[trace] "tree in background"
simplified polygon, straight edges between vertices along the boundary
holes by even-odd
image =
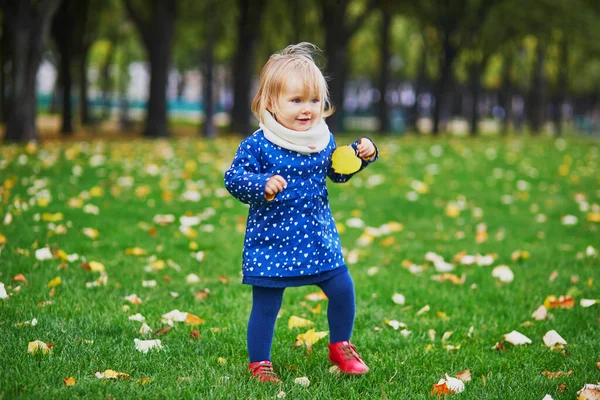
[[[148,137],[155,137],[168,136],[167,107],[167,97],[166,92],[168,77],[172,41],[176,19],[176,13],[178,0],[154,0],[141,2],[137,7],[133,4],[134,0],[123,0],[129,16],[134,22],[147,53],[150,65],[150,94],[148,103],[144,135]]]
[[[12,89],[10,96],[11,111],[7,122],[5,139],[11,141],[24,141],[37,140],[38,136],[36,125],[36,78],[43,51],[50,32],[51,21],[62,0],[42,0],[38,1],[26,0],[15,1],[4,0],[0,3],[5,17],[4,21],[10,31],[12,62]]]

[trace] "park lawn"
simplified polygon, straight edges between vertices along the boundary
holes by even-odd
[[[597,140],[577,138],[438,139],[407,137],[375,137],[381,159],[346,184],[329,184],[331,206],[337,222],[357,294],[357,312],[353,341],[371,369],[369,375],[352,378],[330,373],[326,338],[314,344],[310,355],[304,347],[293,347],[297,335],[311,328],[287,328],[292,314],[313,321],[315,331],[327,331],[326,302],[306,300],[305,295],[319,291],[315,286],[287,289],[271,356],[283,385],[260,384],[248,376],[245,340],[246,324],[251,306],[251,288],[241,284],[240,269],[246,206],[233,199],[223,188],[223,174],[233,157],[240,138],[108,141],[46,143],[38,147],[0,146],[0,244],[0,279],[10,297],[0,301],[0,398],[275,398],[282,391],[290,398],[323,399],[358,398],[428,398],[437,380],[469,369],[472,376],[463,393],[452,397],[538,399],[549,393],[555,399],[573,399],[584,384],[600,382],[600,304],[582,308],[580,299],[599,299],[600,152]],[[142,323],[127,318],[139,312],[154,331],[167,327],[160,316],[175,309],[200,317],[205,322],[197,326],[175,321],[173,328],[164,334],[139,334]],[[575,307],[549,309],[550,318],[538,321],[531,314],[550,296],[571,295]],[[451,273],[464,278],[463,284],[431,279],[441,274],[425,256],[432,251],[454,266]],[[494,255],[492,266],[463,265],[454,258],[459,253]],[[563,350],[550,350],[541,338],[554,329],[569,343]],[[164,348],[144,353],[135,350],[134,339],[160,339]],[[86,287],[102,275],[82,268],[94,261],[106,267],[107,285]],[[491,275],[494,267],[505,264],[514,272],[514,280],[505,284]],[[533,343],[516,347],[503,339],[513,329],[530,338]],[[54,345],[49,354],[28,354],[28,343],[37,340]],[[94,375],[109,369],[128,374],[130,379],[102,380]],[[200,223],[188,229],[179,228],[181,217],[199,217]],[[36,249],[51,248],[53,259],[36,260]],[[407,324],[408,336],[388,324],[392,319]],[[311,382],[307,388],[294,383],[296,378],[306,376]],[[391,301],[395,292],[405,296],[405,305]],[[542,371],[568,373],[550,380]],[[146,255],[126,254],[132,247],[146,250]],[[142,304],[133,305],[125,296],[138,295]],[[60,256],[79,254],[79,261],[62,260]],[[356,138],[340,136],[337,144],[349,143]],[[173,215],[174,222],[160,223],[163,215]],[[199,276],[200,282],[187,283],[190,273]],[[62,283],[50,289],[49,283],[59,276]],[[413,264],[424,268],[419,274],[408,268]],[[12,278],[22,273],[27,283]],[[427,304],[431,311],[417,314]],[[73,376],[73,387],[63,382]],[[22,324],[35,318],[38,325]],[[491,349],[500,341],[503,350]],[[208,296],[197,295],[208,288]],[[156,281],[151,288],[144,281]]]

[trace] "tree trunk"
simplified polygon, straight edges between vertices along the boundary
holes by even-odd
[[[5,19],[10,27],[12,43],[13,65],[13,87],[11,103],[11,112],[7,123],[5,139],[9,141],[29,141],[38,139],[38,133],[36,127],[36,78],[44,47],[49,34],[51,20],[62,0],[43,0],[34,4],[27,0],[22,0],[18,2],[9,2],[4,6]]]
[[[391,11],[389,8],[389,2],[387,2],[385,7],[382,8],[382,21],[380,33],[380,62],[379,91],[381,96],[377,106],[377,111],[379,122],[379,132],[384,133],[389,133],[390,129],[389,111],[387,101],[387,89],[390,79],[390,70],[389,66],[390,54],[390,31],[392,15]]]
[[[89,51],[89,47],[85,47],[85,48],[80,56],[79,62],[78,64],[80,69],[79,72],[79,101],[80,123],[85,126],[90,124],[89,108],[87,100],[88,84],[87,72]]]
[[[9,54],[9,47],[10,43],[8,38],[9,32],[6,21],[2,19],[0,45],[0,122],[4,123],[8,115],[6,96],[7,88],[8,87],[7,82],[6,66],[10,57]]]
[[[426,66],[427,54],[425,46],[425,41],[423,41],[423,47],[420,54],[416,81],[414,89],[414,97],[415,95],[414,103],[411,107],[409,113],[407,125],[408,130],[417,133],[417,123],[419,115],[419,104],[418,99],[425,82],[426,72]]]
[[[502,75],[502,82],[500,91],[499,102],[504,111],[504,116],[501,134],[506,136],[512,128],[513,124],[512,99],[513,95],[512,79],[510,74],[513,58],[511,54],[510,56],[505,56],[504,61]]]
[[[70,70],[71,62],[72,59],[70,50],[64,52],[61,57],[60,70],[62,77],[63,88],[62,93],[62,125],[61,132],[70,136],[73,132],[72,115],[71,92],[72,88],[72,78]]]
[[[72,117],[71,95],[72,87],[72,81],[71,66],[73,59],[74,48],[71,34],[71,30],[76,20],[72,12],[73,6],[70,0],[64,0],[57,13],[52,23],[52,32],[59,54],[59,72],[62,91],[61,90],[62,100],[62,122],[61,133],[69,135],[73,134]]]
[[[482,60],[482,61],[475,63],[470,66],[469,74],[470,82],[470,87],[472,98],[471,120],[470,123],[470,135],[474,137],[478,135],[478,123],[480,118],[479,111],[479,102],[481,91],[481,74],[483,70],[485,64],[487,60]]]
[[[202,129],[202,134],[208,138],[213,138],[216,136],[216,132],[213,119],[214,113],[214,96],[213,92],[214,78],[214,56],[215,34],[214,18],[210,15],[206,21],[207,31],[204,66],[204,75],[203,98],[205,119]]]
[[[161,137],[168,136],[167,107],[167,89],[171,47],[176,18],[177,0],[152,0],[152,15],[149,21],[144,20],[133,8],[129,0],[123,0],[128,12],[139,31],[150,61],[150,86],[145,129],[143,134],[147,137]]]
[[[544,61],[545,57],[545,49],[542,42],[538,42],[536,49],[536,65],[534,71],[531,91],[530,92],[530,118],[533,135],[540,133],[543,128],[544,123],[545,99],[545,82],[543,74]]]
[[[563,123],[562,107],[566,98],[568,77],[568,41],[564,36],[560,44],[560,55],[557,87],[556,94],[554,101],[554,123],[557,136],[561,136]]]
[[[107,119],[110,117],[111,109],[111,96],[110,94],[111,88],[110,69],[113,62],[115,51],[117,44],[116,42],[111,42],[110,47],[106,56],[103,64],[101,69],[102,83],[101,88],[102,94],[101,94],[103,106],[102,119]]]
[[[260,31],[260,18],[265,5],[265,0],[239,0],[238,5],[240,14],[237,24],[237,44],[233,62],[233,108],[231,112],[231,130],[235,133],[246,135],[250,134],[250,96],[251,82],[255,57],[257,37]]]
[[[449,39],[445,39],[444,52],[439,64],[440,76],[437,81],[434,88],[434,99],[433,122],[433,129],[432,133],[435,137],[439,134],[439,128],[442,110],[445,103],[445,98],[447,93],[447,89],[449,85],[452,72],[452,64],[456,54],[456,50],[449,44]]]

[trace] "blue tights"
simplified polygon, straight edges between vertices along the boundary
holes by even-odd
[[[247,330],[247,341],[249,357],[251,363],[270,359],[270,354],[274,333],[274,329],[277,316],[282,304],[283,295],[285,288],[274,288],[253,286],[252,293],[253,303]],[[330,343],[350,340],[353,328],[355,313],[355,298],[353,281],[349,273],[345,272],[337,275],[325,281],[316,283],[328,298],[327,316],[330,330]]]

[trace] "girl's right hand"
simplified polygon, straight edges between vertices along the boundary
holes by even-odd
[[[282,176],[278,175],[274,175],[267,181],[265,189],[265,199],[269,201],[273,200],[277,194],[283,190],[287,186],[287,182]]]

